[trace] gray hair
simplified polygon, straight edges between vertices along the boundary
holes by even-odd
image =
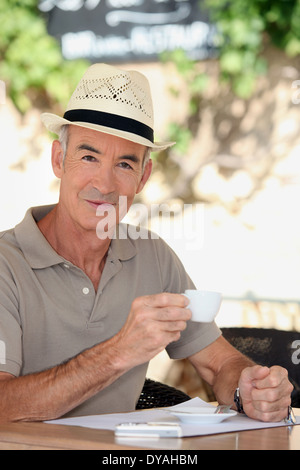
[[[146,165],[150,159],[151,154],[152,150],[150,147],[146,147],[146,150],[144,156],[143,164],[142,168],[143,172],[144,172]]]
[[[69,138],[69,134],[68,129],[69,129],[69,125],[67,124],[68,125],[63,125],[60,130],[59,137],[59,141],[61,145],[63,152],[63,163],[65,162],[65,158],[66,156]]]

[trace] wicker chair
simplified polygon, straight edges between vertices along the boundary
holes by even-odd
[[[136,406],[137,410],[143,409],[163,407],[172,406],[181,403],[190,399],[188,395],[181,391],[175,388],[150,379],[146,379],[144,385],[144,386]]]
[[[295,364],[292,357],[296,350],[292,345],[293,341],[300,340],[300,333],[295,331],[285,331],[274,329],[248,328],[222,328],[223,336],[238,350],[258,364],[270,367],[274,365],[282,366],[288,370],[289,378],[294,387],[291,397],[292,401],[292,406],[296,407],[300,407],[300,364]]]
[[[223,336],[238,350],[258,364],[265,365],[269,367],[273,365],[280,365],[288,370],[290,381],[294,384],[294,389],[291,396],[293,407],[300,407],[300,364],[294,364],[292,358],[293,354],[296,350],[292,346],[293,341],[300,340],[300,333],[293,331],[285,331],[273,329],[249,328],[222,328]],[[170,406],[181,403],[190,399],[188,395],[181,391],[156,381],[146,379],[143,389],[137,404],[136,409],[143,409]],[[210,387],[207,384],[207,392],[210,401],[214,401],[215,397]]]

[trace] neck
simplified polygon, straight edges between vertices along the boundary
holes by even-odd
[[[75,225],[68,217],[63,214],[58,204],[54,209],[38,222],[38,227],[54,250],[61,256],[83,270],[92,282],[96,292],[98,287],[102,273],[104,268],[108,250],[110,245],[110,239],[100,240],[96,235],[96,231],[88,231],[75,226]]]

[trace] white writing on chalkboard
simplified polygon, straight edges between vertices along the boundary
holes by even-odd
[[[200,22],[195,22],[190,25],[169,25],[146,27],[138,27],[132,28],[129,39],[122,36],[113,36],[103,37],[91,31],[84,31],[76,33],[67,33],[62,36],[62,51],[65,58],[70,60],[82,57],[89,57],[94,58],[118,56],[122,53],[127,54],[131,53],[137,55],[141,54],[148,55],[160,54],[164,51],[170,51],[178,48],[182,48],[187,51],[191,51],[197,49],[198,56],[202,47],[203,49],[203,59],[207,57],[207,45],[212,43],[214,28],[206,23]]]
[[[202,60],[215,56],[216,48],[214,42],[216,28],[210,23],[208,13],[205,8],[205,0],[40,0],[40,9],[46,13],[50,12],[47,18],[47,26],[49,34],[60,40],[62,52],[65,59],[70,60],[83,58],[93,61],[105,60],[106,62],[113,61],[157,60],[159,55],[164,51],[185,50],[191,59]]]

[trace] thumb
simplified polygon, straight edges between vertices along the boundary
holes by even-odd
[[[270,371],[270,369],[269,368],[265,366],[255,365],[255,366],[245,369],[245,374],[247,377],[248,381],[252,381],[253,382],[256,380],[261,380],[265,378],[269,375]]]
[[[265,378],[269,375],[270,371],[268,367],[257,365],[254,366],[245,368],[242,372],[240,377],[239,384],[241,391],[243,390],[244,395],[248,396],[253,388],[256,387],[256,382]]]

